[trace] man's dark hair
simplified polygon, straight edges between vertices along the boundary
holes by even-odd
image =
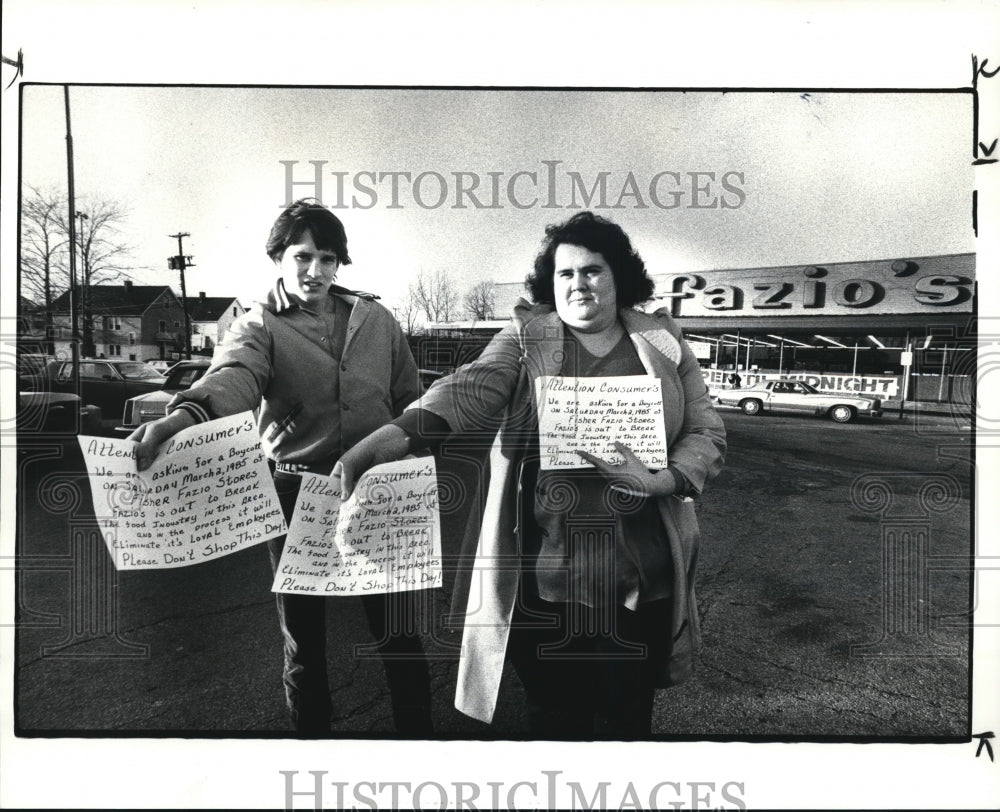
[[[617,303],[619,307],[630,307],[650,299],[654,290],[654,284],[647,274],[643,260],[633,248],[628,237],[619,225],[585,210],[575,215],[565,222],[547,226],[545,240],[534,264],[534,272],[525,279],[525,286],[535,303],[554,305],[553,277],[554,273],[554,256],[559,244],[578,245],[602,255],[612,271],[615,283]]]
[[[288,246],[298,243],[305,232],[310,232],[317,249],[335,252],[340,265],[348,265],[352,263],[348,253],[346,232],[340,220],[318,200],[309,198],[295,201],[282,212],[275,221],[266,244],[267,255],[272,259],[279,262]]]

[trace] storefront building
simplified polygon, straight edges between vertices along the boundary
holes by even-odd
[[[655,294],[647,309],[669,308],[698,357],[710,385],[724,387],[736,371],[744,387],[765,376],[802,379],[825,391],[851,391],[877,395],[882,398],[970,403],[975,370],[975,254],[955,254],[839,263],[654,275]],[[498,285],[498,313],[523,293],[523,285],[514,283]]]

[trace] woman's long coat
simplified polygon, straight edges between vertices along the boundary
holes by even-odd
[[[521,514],[520,460],[537,432],[534,378],[561,374],[564,349],[564,325],[551,306],[532,306],[521,300],[510,325],[498,334],[478,359],[435,384],[413,407],[429,410],[447,421],[453,433],[497,433],[490,456],[489,480],[483,510],[473,510],[462,547],[465,566],[460,565],[453,604],[465,621],[455,705],[465,714],[488,723],[492,718],[503,668],[520,567],[517,517]],[[726,447],[724,425],[711,403],[700,367],[672,318],[665,312],[650,314],[628,309],[619,314],[646,371],[662,381],[668,459],[688,480],[692,496],[700,493],[705,482],[721,470]],[[667,532],[674,565],[672,629],[663,629],[670,639],[671,652],[661,684],[679,684],[690,676],[694,652],[700,642],[694,585],[699,533],[692,500],[671,496],[658,499],[659,512]]]

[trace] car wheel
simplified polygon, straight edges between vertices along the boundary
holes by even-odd
[[[741,401],[740,406],[743,412],[748,415],[755,415],[760,413],[762,409],[762,404],[760,400],[754,399],[749,399]]]
[[[855,414],[853,407],[846,405],[836,405],[829,410],[829,415],[833,421],[840,423],[848,423],[854,418]]]

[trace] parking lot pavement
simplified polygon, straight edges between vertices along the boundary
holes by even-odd
[[[704,645],[693,681],[658,694],[654,730],[661,737],[959,737],[969,729],[968,571],[935,569],[929,557],[959,558],[970,555],[971,439],[946,416],[924,421],[876,420],[839,424],[802,416],[749,415],[721,409],[730,438],[727,465],[698,502],[702,533],[698,585]],[[280,677],[281,645],[263,547],[183,569],[115,573],[93,532],[79,456],[70,444],[41,444],[20,454],[18,535],[19,549],[16,721],[20,733],[288,736]],[[336,732],[345,736],[393,736],[386,688],[378,660],[357,655],[356,645],[369,642],[360,609],[352,599],[329,600],[329,645]],[[436,732],[442,738],[518,738],[524,735],[523,695],[511,673],[504,682],[493,727],[467,719],[452,708],[458,635],[439,630],[450,597],[446,588],[427,592],[425,639],[431,656]],[[923,528],[920,544],[891,548],[899,515]],[[445,458],[439,469],[453,481],[476,482],[476,464]],[[445,557],[453,552],[464,516],[460,510],[445,515]],[[899,583],[926,585],[926,592],[899,594]],[[886,560],[901,568],[894,581],[883,568]],[[930,488],[939,494],[930,501],[920,496]]]

